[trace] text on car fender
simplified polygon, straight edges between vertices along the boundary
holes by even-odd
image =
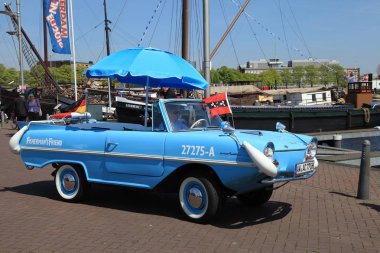
[[[205,146],[186,145],[182,145],[182,155],[201,156],[215,156],[214,148],[212,145],[209,150],[205,150]]]

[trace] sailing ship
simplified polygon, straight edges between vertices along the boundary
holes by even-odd
[[[351,104],[331,106],[280,106],[246,106],[232,105],[231,107],[233,114],[226,118],[237,128],[246,129],[254,129],[273,130],[277,122],[283,123],[290,131],[302,133],[309,132],[331,131],[358,128],[365,128],[378,126],[380,123],[380,110],[374,109],[361,109],[361,104],[372,101],[372,79],[365,82],[360,82],[350,83],[348,89],[348,97],[352,103],[356,103],[356,107]],[[132,97],[127,98],[117,97],[115,104],[118,120],[124,122],[142,123],[144,116],[144,112],[145,104],[137,99]],[[233,25],[249,1],[246,1],[231,24]],[[182,55],[186,60],[187,54],[186,43],[183,42]],[[182,30],[182,40],[187,40],[186,28]],[[223,40],[232,26],[230,26],[218,44],[219,46]],[[186,26],[186,17],[182,17],[185,22],[184,28]],[[216,47],[210,56],[215,55]],[[185,15],[188,12],[185,10],[181,12]],[[182,6],[186,7],[186,3]]]

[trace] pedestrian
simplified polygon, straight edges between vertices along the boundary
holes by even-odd
[[[166,87],[162,87],[157,93],[158,98],[162,98],[166,99],[173,98],[177,98],[176,91],[175,89],[170,88]]]
[[[26,121],[28,114],[28,110],[27,106],[25,102],[24,96],[19,96],[19,97],[15,99],[14,104],[14,111],[15,120],[20,121]]]
[[[31,93],[28,97],[27,103],[28,111],[28,115],[29,121],[31,121],[38,120],[40,115],[39,116],[41,108],[39,100],[35,98],[33,94]]]

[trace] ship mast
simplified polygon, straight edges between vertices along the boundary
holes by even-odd
[[[203,0],[203,33],[204,61],[203,67],[204,71],[204,76],[207,82],[210,86],[210,80],[211,82],[210,75],[210,41],[209,20],[209,0]],[[209,85],[205,92],[205,97],[209,97],[210,95],[210,88]]]
[[[182,0],[182,58],[187,61],[189,60],[188,53],[188,35],[189,17],[188,0]],[[187,92],[186,90],[182,90],[181,92],[183,97],[186,98],[187,96]]]
[[[112,21],[108,20],[107,13],[106,0],[104,0],[103,4],[104,6],[104,14],[105,20],[104,18],[105,26],[106,44],[107,56],[110,55],[109,35],[109,33],[111,30],[108,25]],[[108,85],[108,107],[110,110],[111,106],[111,82],[110,78],[107,79]]]
[[[20,6],[20,0],[18,0],[16,1],[17,9],[17,19],[18,31],[17,31],[19,50],[19,58],[20,76],[20,83],[23,87],[24,83],[23,62],[22,43],[21,23]]]
[[[48,52],[47,35],[47,28],[46,17],[47,15],[45,5],[46,5],[46,1],[42,0],[43,8],[43,29],[44,53],[44,62],[47,67],[48,65]],[[47,79],[47,77],[44,78]]]

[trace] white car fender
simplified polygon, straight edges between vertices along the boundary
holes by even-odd
[[[19,143],[23,135],[28,129],[28,125],[26,125],[20,129],[17,133],[12,136],[9,142],[9,146],[12,152],[16,154],[19,154],[20,152],[20,147]]]
[[[260,170],[262,172],[267,175],[271,177],[275,177],[277,174],[277,168],[268,157],[267,157],[260,151],[247,142],[245,140],[242,144],[242,145],[246,150],[248,154],[251,159]]]

